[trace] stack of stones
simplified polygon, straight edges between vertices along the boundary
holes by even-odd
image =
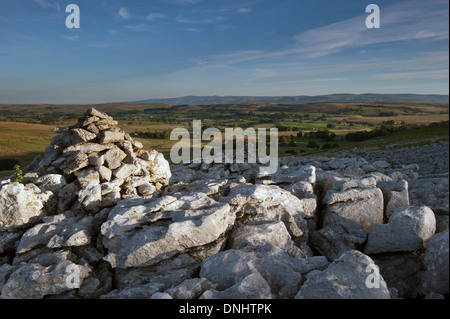
[[[158,195],[161,187],[167,185],[171,176],[169,163],[165,160],[163,155],[154,150],[150,151],[144,151],[142,143],[133,140],[128,133],[117,127],[118,122],[111,117],[91,107],[76,125],[52,129],[56,133],[60,133],[52,139],[42,158],[36,158],[26,170],[25,180],[32,182],[39,186],[44,186],[49,183],[58,185],[56,214],[69,209],[78,208],[90,213],[94,213],[105,207],[110,207],[118,203],[121,199],[133,197],[150,197]]]

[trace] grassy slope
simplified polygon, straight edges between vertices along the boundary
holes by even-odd
[[[350,145],[331,150],[318,152],[314,153],[314,155],[320,155],[331,156],[343,150],[350,150],[356,147],[365,150],[377,150],[398,149],[411,146],[422,146],[432,142],[449,141],[449,122],[439,124],[423,128],[415,129],[390,135],[385,137],[376,138]]]
[[[4,122],[0,121],[0,158],[15,158],[20,160],[22,166],[31,161],[36,155],[44,152],[46,147],[49,145],[51,139],[55,134],[49,130],[54,126],[48,125],[13,122]]]

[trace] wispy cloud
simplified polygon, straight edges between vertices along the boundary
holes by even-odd
[[[261,59],[279,58],[293,55],[301,59],[311,59],[322,57],[348,49],[357,47],[359,49],[369,45],[404,41],[423,40],[440,40],[449,38],[448,18],[448,0],[432,0],[424,2],[417,0],[411,0],[381,7],[381,29],[367,29],[365,24],[366,14],[364,13],[356,17],[321,27],[304,31],[294,36],[290,47],[280,50],[271,51],[247,50],[201,58],[210,65],[214,64],[231,65],[236,63]],[[181,23],[195,22],[179,17],[177,21]]]
[[[372,78],[380,79],[397,78],[420,78],[422,75],[428,78],[435,77],[433,78],[442,77],[444,73],[448,78],[448,52],[423,52],[408,58],[396,59],[385,59],[381,58],[368,60],[356,61],[349,63],[342,63],[330,65],[324,62],[318,63],[299,62],[266,64],[265,66],[256,68],[253,73],[254,78],[259,79],[266,79],[299,78],[303,77],[309,79],[317,76],[331,78],[337,78],[346,73],[361,73],[365,72],[372,74]]]
[[[200,32],[203,30],[196,28],[183,28],[183,30],[191,32]]]
[[[125,26],[127,29],[135,31],[146,32],[155,32],[155,30],[150,26],[146,24],[142,23],[141,24],[129,25]]]
[[[215,24],[226,19],[225,17],[216,17],[201,19],[194,19],[186,18],[181,15],[178,15],[175,19],[176,22],[186,24]]]
[[[374,76],[375,78],[388,80],[393,79],[399,80],[418,79],[429,79],[438,80],[449,79],[449,75],[448,70],[444,70],[440,69],[441,70],[430,70],[410,72],[403,72],[381,73]]]
[[[33,1],[41,6],[41,7],[46,8],[50,8],[54,9],[59,12],[61,12],[61,8],[59,4],[60,3],[55,2],[51,2],[46,0],[33,0]]]
[[[118,12],[118,16],[122,19],[127,20],[130,18],[130,14],[128,9],[123,7],[121,8],[120,8]]]
[[[195,4],[201,1],[202,0],[169,0],[169,2],[171,2],[175,4],[188,5]]]
[[[156,13],[151,13],[146,16],[146,20],[149,21],[151,21],[159,19],[166,18],[166,15],[162,14],[163,13],[154,12]]]
[[[240,51],[227,53],[208,57],[200,60],[204,61],[202,65],[231,65],[236,63],[243,62],[260,58],[267,56],[269,53],[265,51],[259,50],[246,50],[244,51]]]
[[[248,13],[252,11],[252,9],[250,8],[241,8],[236,12],[241,13]]]
[[[75,36],[65,36],[64,38],[70,41],[74,41],[74,42],[78,40],[80,37],[77,35],[73,35]]]
[[[448,39],[449,35],[448,28],[448,2],[439,0],[422,2],[414,0],[386,6],[381,8],[381,29],[367,29],[365,25],[365,15],[358,16],[347,20],[303,32],[294,37],[297,46],[300,52],[304,52],[307,56],[312,58],[326,55],[352,47],[384,43],[425,39],[439,40],[440,39]],[[435,5],[430,5],[433,1]]]

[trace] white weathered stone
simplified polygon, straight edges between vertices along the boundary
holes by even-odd
[[[86,111],[85,114],[86,117],[96,117],[100,119],[102,119],[111,118],[105,113],[101,112],[96,109],[92,107]],[[98,120],[96,119],[95,119],[96,121]]]
[[[233,286],[226,289],[222,291],[218,291],[213,289],[208,290],[201,295],[200,299],[231,299],[229,298],[238,299],[272,299],[273,297],[270,291],[270,287],[266,280],[262,277],[260,273],[256,271],[250,274],[237,283]]]
[[[292,184],[301,181],[307,182],[311,184],[315,184],[316,180],[316,168],[310,164],[305,166],[283,167],[273,174],[260,173],[257,177],[258,178],[257,183],[268,185],[275,184],[290,183]]]
[[[200,273],[200,278],[205,278],[216,285],[216,289],[220,290],[224,290],[233,286],[241,281],[246,277],[252,274],[255,270],[253,264],[259,256],[255,252],[230,249],[211,256],[202,263],[202,267]]]
[[[66,218],[63,214],[45,218],[44,223],[38,224],[25,232],[20,241],[17,249],[17,253],[23,253],[38,246],[45,246],[49,248],[56,248],[78,246],[83,246],[90,243],[92,216],[81,218],[76,217]]]
[[[99,181],[100,177],[99,172],[94,169],[96,168],[90,167],[88,168],[77,171],[74,173],[81,187],[81,188],[85,188],[90,182],[95,181]]]
[[[0,190],[0,231],[6,231],[22,227],[28,225],[41,217],[46,215],[46,211],[43,209],[45,204],[53,194],[52,192],[48,191],[45,193],[36,193],[35,190],[16,182],[4,185]]]
[[[106,182],[101,184],[101,194],[102,196],[107,194],[113,191],[119,191],[120,193],[121,187],[120,187],[124,182],[124,180],[118,179],[114,179],[114,180],[110,182]]]
[[[124,132],[119,130],[118,131],[106,130],[102,130],[98,135],[100,145],[101,144],[105,144],[119,142],[123,142],[125,137],[125,133]]]
[[[206,290],[213,289],[215,285],[205,278],[191,278],[193,279],[188,279],[184,281],[179,285],[169,289],[165,291],[175,299],[198,299]]]
[[[257,246],[272,245],[283,248],[287,251],[295,246],[283,222],[279,221],[277,222],[249,223],[233,232],[231,236],[232,243],[231,248],[236,249],[240,249],[248,246],[252,247]]]
[[[113,169],[113,174],[116,178],[121,179],[125,179],[127,178],[136,172],[137,168],[135,165],[131,164],[127,164],[123,163],[121,166],[114,170]]]
[[[61,165],[61,169],[63,170],[65,176],[67,176],[89,165],[88,156],[84,153],[80,151],[76,151],[74,152],[70,152],[66,153],[66,158],[65,162]]]
[[[371,258],[355,250],[350,250],[341,256],[328,266],[328,268],[322,271],[313,271],[308,274],[306,280],[295,297],[297,299],[390,299],[390,294],[386,283],[380,273],[378,268]]]
[[[338,258],[347,251],[356,249],[365,242],[367,237],[365,232],[358,223],[350,219],[343,218],[336,214],[328,215],[325,223],[322,228],[310,234],[310,241],[314,248],[330,260],[334,260]]]
[[[293,240],[300,239],[307,241],[308,233],[306,222],[303,218],[306,216],[302,210],[302,204],[300,200],[289,192],[282,189],[277,186],[243,184],[239,184],[230,189],[230,193],[225,197],[221,197],[219,200],[230,204],[232,210],[236,213],[238,218],[245,216],[248,221],[283,221],[286,227]]]
[[[44,191],[50,191],[54,193],[56,193],[67,184],[65,177],[61,175],[57,174],[48,174],[38,178],[34,183],[35,185],[39,186],[40,189]]]
[[[170,166],[168,162],[164,157],[162,153],[157,153],[153,160],[151,160],[149,166],[145,167],[150,173],[151,180],[150,181],[155,183],[159,183],[163,185],[167,185],[169,182],[171,177],[171,173]]]
[[[79,152],[87,154],[95,152],[96,153],[111,149],[116,145],[112,144],[107,144],[103,145],[91,142],[87,142],[87,143],[75,145],[71,145],[64,149],[63,151],[63,155],[67,157],[68,156],[72,153],[77,152]]]
[[[398,181],[394,181],[390,182],[383,181],[377,182],[377,186],[382,190],[384,201],[384,211],[386,218],[390,218],[396,209],[403,206],[409,206],[410,204],[409,200],[408,187],[408,182],[403,180]]]
[[[424,205],[432,209],[436,214],[445,215],[449,215],[449,177],[441,177],[439,178],[431,178],[412,180],[408,180],[408,191],[411,205],[415,206]]]
[[[96,138],[96,134],[90,132],[86,130],[80,128],[76,128],[71,130],[72,135],[71,136],[71,144],[74,145],[90,141]]]
[[[309,196],[314,193],[313,187],[311,183],[304,181],[299,181],[292,185],[291,192],[295,195],[301,199],[305,197],[305,196]]]
[[[97,168],[97,169],[99,176],[101,182],[108,182],[111,180],[112,176],[112,171],[108,168],[104,166],[101,166]]]
[[[436,293],[445,295],[449,295],[449,229],[446,230],[433,236],[427,240],[426,245],[425,261],[424,262],[426,269],[423,274],[421,291],[425,294]]]
[[[150,196],[154,194],[157,190],[156,187],[151,184],[144,184],[139,186],[138,186],[137,190],[141,196]]]
[[[56,296],[62,293],[79,288],[83,281],[88,275],[90,271],[90,267],[86,265],[80,265],[67,260],[54,265],[46,267],[36,263],[22,263],[13,271],[6,282],[3,286],[1,292],[1,297],[5,299],[38,299],[50,296]]]
[[[103,155],[101,156],[96,155],[93,155],[89,156],[89,161],[90,165],[92,165],[98,167],[102,166],[104,163],[104,159]]]
[[[352,188],[342,191],[328,191],[322,201],[325,206],[324,214],[326,219],[328,214],[336,214],[344,218],[350,219],[356,222],[367,232],[373,225],[383,222],[383,196],[381,190],[378,188]]]
[[[96,212],[100,209],[102,197],[101,196],[101,187],[98,180],[93,180],[88,183],[85,187],[79,191],[78,196],[78,201],[83,209],[89,212]]]
[[[122,161],[125,159],[126,155],[121,149],[116,146],[114,146],[106,152],[103,156],[107,167],[112,170],[116,169],[122,165]]]
[[[377,224],[372,227],[368,234],[368,239],[365,247],[364,252],[368,254],[373,254],[385,252],[408,251],[412,251],[424,248],[427,240],[434,235],[436,227],[436,223],[433,211],[426,206],[418,207],[405,206],[397,209],[386,224]]]
[[[196,194],[189,196],[184,196],[178,200],[174,197],[166,196],[156,201],[151,201],[144,205],[133,204],[129,201],[132,206],[117,206],[111,210],[108,220],[102,225],[101,230],[103,237],[103,242],[109,253],[105,258],[113,267],[125,268],[130,267],[141,267],[155,264],[189,248],[198,247],[212,243],[222,235],[235,220],[235,215],[231,213],[229,205],[215,202],[204,194]],[[157,221],[162,220],[167,222],[161,224]]]

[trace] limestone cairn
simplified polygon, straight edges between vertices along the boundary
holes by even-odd
[[[52,129],[59,134],[52,139],[42,158],[34,161],[24,178],[33,182],[42,188],[56,183],[58,187],[51,189],[56,194],[58,202],[57,211],[61,213],[70,208],[76,203],[85,211],[94,213],[105,207],[111,207],[124,198],[141,197],[150,197],[158,193],[162,186],[167,185],[171,176],[169,164],[160,153],[154,150],[144,152],[142,143],[133,140],[128,133],[117,127],[118,122],[111,117],[91,107],[77,123],[72,126]]]

